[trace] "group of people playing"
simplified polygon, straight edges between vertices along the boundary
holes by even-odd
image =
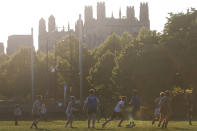
[[[124,117],[123,111],[127,104],[132,105],[132,109],[128,116],[129,116],[129,122],[127,126],[128,127],[133,127],[137,124],[134,123],[134,117],[139,109],[140,109],[140,99],[138,95],[137,90],[133,90],[133,95],[130,101],[128,103],[127,101],[127,97],[125,96],[120,96],[120,101],[118,101],[112,113],[111,117],[102,124],[102,128],[104,128],[108,123],[116,118],[120,118],[120,123],[119,121],[118,127],[121,127],[122,122],[125,120]],[[95,128],[96,117],[98,106],[100,102],[97,96],[95,96],[95,91],[94,89],[90,89],[89,92],[89,96],[85,99],[83,109],[84,114],[86,112],[87,112],[88,120],[88,128]],[[65,128],[67,128],[69,124],[72,129],[73,127],[73,114],[74,112],[80,110],[75,107],[75,100],[76,100],[74,96],[72,96],[71,95],[70,100],[67,105],[65,113],[66,113],[67,121],[65,125]],[[41,96],[38,96],[36,101],[33,103],[33,107],[32,111],[34,118],[34,119],[32,123],[31,128],[33,127],[38,128],[37,124],[38,124],[40,117],[40,108]]]
[[[119,118],[120,120],[118,127],[122,127],[122,123],[125,119],[124,114],[123,115],[124,110],[127,106],[131,105],[132,107],[128,114],[129,123],[125,126],[131,128],[136,126],[136,124],[134,121],[136,114],[140,109],[141,104],[139,95],[137,90],[133,90],[131,99],[128,101],[126,96],[120,96],[120,100],[119,100],[114,108],[110,118],[107,120],[102,124],[102,128],[104,128],[108,123],[116,118]],[[155,124],[156,119],[157,120],[159,121],[158,126],[158,127],[167,128],[169,117],[171,116],[172,112],[170,104],[169,92],[161,92],[159,97],[155,99],[156,108],[155,109],[154,114],[154,118],[151,125]],[[96,117],[98,106],[100,102],[98,98],[95,94],[95,90],[90,88],[89,92],[89,96],[85,99],[83,109],[83,113],[87,112],[88,120],[88,128],[95,128]],[[32,112],[34,117],[34,119],[30,127],[31,128],[36,127],[34,128],[38,128],[38,126],[37,125],[41,117],[40,116],[44,113],[46,113],[46,107],[42,105],[41,104],[42,97],[41,96],[37,96],[37,98],[33,104]],[[71,96],[66,108],[66,113],[67,121],[65,125],[65,128],[67,128],[69,124],[72,129],[73,127],[73,114],[75,111],[79,111],[79,109],[75,107],[75,103],[76,99],[74,96]],[[192,118],[193,106],[190,101],[189,98],[191,98],[187,95],[185,95],[185,98],[188,99],[188,106],[189,120],[189,124],[193,124],[191,122]],[[17,104],[15,111],[15,122],[16,126],[18,124],[17,120],[17,116],[21,115],[21,112],[19,107]]]

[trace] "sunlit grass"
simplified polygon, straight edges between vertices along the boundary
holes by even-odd
[[[130,128],[126,128],[127,121],[123,122],[123,127],[117,127],[118,123],[118,121],[113,121],[107,125],[104,129],[101,128],[103,121],[99,122],[101,123],[96,123],[96,129],[88,129],[87,126],[87,121],[77,121],[73,123],[74,129],[69,128],[65,129],[64,127],[65,123],[65,121],[59,120],[61,121],[55,120],[57,121],[40,122],[38,126],[40,128],[36,131],[40,130],[43,131],[77,131],[98,130],[104,130],[108,131],[113,130],[120,131],[118,130],[125,131],[155,131],[159,130],[176,131],[187,130],[192,131],[196,131],[197,129],[197,122],[193,122],[193,126],[189,126],[188,123],[188,122],[183,121],[179,121],[175,122],[175,121],[169,123],[168,129],[162,129],[157,127],[156,125],[152,126],[150,121],[136,121],[136,125],[138,125],[132,129]],[[20,121],[18,126],[14,126],[14,122],[12,121],[0,121],[0,131],[34,131],[37,129],[30,129],[31,121]]]

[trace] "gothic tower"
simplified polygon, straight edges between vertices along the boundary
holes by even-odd
[[[84,10],[85,17],[84,15],[85,19],[84,17],[85,23],[90,23],[93,19],[93,11],[92,6],[85,6],[85,12]]]
[[[56,31],[56,26],[55,17],[52,15],[51,15],[48,20],[48,32],[52,32]]]
[[[126,12],[128,20],[129,19],[135,18],[135,13],[134,6],[130,7],[132,6],[128,6]]]
[[[97,19],[100,20],[104,20],[106,17],[105,7],[105,3],[103,2],[98,2],[97,5]]]
[[[148,3],[141,3],[140,6],[140,21],[145,28],[150,29],[149,13],[149,10]]]
[[[38,42],[39,50],[40,50],[44,52],[45,50],[46,40],[45,39],[47,31],[46,30],[46,23],[44,19],[42,17],[39,22],[39,31]]]
[[[45,33],[46,31],[46,24],[44,19],[42,17],[39,22],[39,35]]]

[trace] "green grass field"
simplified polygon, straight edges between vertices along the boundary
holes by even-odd
[[[96,129],[88,129],[87,126],[87,121],[77,121],[73,123],[74,129],[68,128],[64,129],[65,121],[60,120],[62,121],[57,121],[41,122],[39,123],[37,131],[75,131],[100,130],[111,131],[113,130],[118,131],[122,130],[120,131],[156,131],[160,130],[175,131],[182,131],[186,130],[191,131],[197,131],[197,122],[193,122],[193,126],[189,126],[188,123],[189,122],[181,121],[177,122],[173,121],[169,122],[169,124],[168,129],[162,129],[157,127],[156,125],[152,126],[150,121],[136,121],[137,126],[131,129],[132,128],[127,128],[124,126],[128,123],[126,122],[127,121],[123,122],[123,127],[117,127],[118,121],[114,121],[110,123],[103,129],[102,130],[101,126],[103,122],[102,120],[100,123],[96,123]],[[30,127],[31,121],[20,121],[18,126],[14,126],[14,122],[10,121],[0,121],[0,131],[36,131],[36,129],[30,129]]]

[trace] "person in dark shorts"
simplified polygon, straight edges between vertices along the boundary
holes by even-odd
[[[186,110],[189,122],[189,125],[192,125],[192,121],[194,109],[194,104],[193,93],[186,93],[184,94],[185,100]]]
[[[32,128],[33,126],[37,129],[38,128],[37,125],[40,119],[41,111],[41,104],[42,96],[38,95],[40,96],[37,96],[35,102],[33,104],[32,112],[34,120],[33,121],[31,126],[29,127]]]
[[[18,120],[22,113],[22,111],[19,105],[20,104],[16,104],[14,111],[15,124],[17,127],[18,123]]]
[[[129,125],[128,123],[127,127],[131,127],[131,128],[137,125],[134,123],[134,118],[136,115],[136,114],[140,109],[140,97],[138,95],[138,91],[137,90],[133,90],[133,95],[129,103],[129,105],[132,105],[132,109],[130,113],[129,114]]]
[[[124,120],[123,109],[125,106],[126,101],[126,97],[125,96],[121,96],[120,99],[121,99],[117,104],[115,107],[113,112],[111,118],[104,123],[103,122],[102,127],[103,129],[106,125],[108,123],[116,118],[120,118],[121,119],[118,125],[118,127],[121,127],[121,125]]]
[[[95,90],[94,89],[90,89],[89,91],[90,95],[86,98],[85,103],[83,108],[84,112],[87,108],[88,120],[88,128],[90,128],[90,123],[92,119],[92,128],[95,128],[95,122],[96,118],[97,108],[99,101],[99,99],[93,94],[95,94]]]

